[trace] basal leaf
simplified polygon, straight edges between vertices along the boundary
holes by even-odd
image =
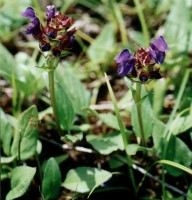
[[[180,133],[184,132],[192,127],[192,114],[189,115],[184,117],[181,117],[177,118],[172,122],[171,131],[170,129],[171,133],[173,133],[175,135],[179,134]]]
[[[113,152],[114,151],[121,150],[125,149],[124,148],[122,137],[120,133],[118,132],[114,132],[109,134],[108,134],[104,136],[98,135],[93,135],[91,134],[86,136],[86,138],[87,142],[91,144],[94,148],[96,150],[101,154],[106,155],[107,155]]]
[[[29,158],[35,154],[36,150],[37,141],[38,135],[38,112],[36,106],[33,105],[22,113],[19,117],[15,133],[12,146],[11,147],[11,152],[12,156],[17,156],[17,158],[19,154],[18,153],[20,150],[20,159],[23,160],[29,159]]]
[[[117,119],[117,117],[111,113],[102,113],[98,115],[101,120],[108,126],[117,130],[121,129],[119,127],[119,125]]]
[[[96,168],[86,167],[79,167],[75,169],[71,169],[67,174],[67,176],[66,178],[62,185],[64,187],[70,190],[77,192],[84,193],[89,192],[96,187],[97,187],[108,180],[112,177],[112,174],[109,172],[105,170],[100,170]]]
[[[12,200],[22,196],[26,193],[34,176],[36,172],[36,168],[34,168],[26,166],[21,166],[14,168],[14,169],[12,173],[11,182],[11,190],[9,192],[6,197],[6,200]]]
[[[141,146],[137,144],[128,144],[128,146],[126,148],[126,153],[129,155],[134,155],[139,151],[146,151],[151,149],[147,148]]]
[[[161,159],[165,159],[176,162],[183,165],[189,168],[192,162],[192,152],[186,144],[180,139],[174,135],[172,135],[170,139],[168,144],[162,134],[164,129],[165,129],[165,124],[158,120],[155,120],[154,122],[153,137],[154,145],[157,152]],[[178,176],[182,174],[182,171],[172,167],[168,166],[166,166],[166,168],[170,174],[171,174],[174,176]],[[167,148],[166,154],[164,156],[164,152],[163,149],[164,149],[166,145],[168,145]]]
[[[45,167],[43,179],[42,188],[42,192],[45,199],[46,200],[52,199],[56,199],[59,193],[61,184],[61,175],[59,167],[57,163],[54,158],[50,158],[47,162]]]

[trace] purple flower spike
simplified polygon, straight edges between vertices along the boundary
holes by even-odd
[[[51,5],[47,6],[47,8],[48,10],[46,14],[48,20],[49,20],[55,16],[56,9],[55,11],[54,5]]]
[[[28,7],[25,11],[25,13],[24,11],[21,15],[24,17],[32,19],[36,17],[34,10],[32,7]]]
[[[25,31],[27,35],[28,34],[33,34],[34,36],[39,34],[41,32],[40,27],[40,23],[39,18],[36,17],[32,19],[31,23],[32,24],[28,26]]]
[[[128,73],[132,72],[133,69],[136,61],[136,58],[130,54],[130,52],[126,49],[125,48],[122,52],[117,55],[114,59],[118,65],[118,75],[120,76],[124,76]]]
[[[165,51],[169,50],[168,46],[165,41],[163,37],[161,36],[159,37],[155,40],[156,41],[150,43],[150,47],[149,51],[153,59],[154,58],[156,62],[156,63],[161,64],[162,64],[165,58]]]
[[[31,19],[31,25],[28,26],[25,31],[27,35],[28,34],[33,34],[34,36],[39,34],[41,32],[40,27],[40,21],[38,17],[36,17],[34,10],[32,7],[28,7],[21,15],[24,17]]]

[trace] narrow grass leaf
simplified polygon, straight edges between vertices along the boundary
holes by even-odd
[[[192,169],[191,169],[180,164],[169,160],[159,160],[161,161],[157,161],[157,163],[160,163],[172,166],[176,168],[186,172],[190,174],[191,176],[192,174]]]

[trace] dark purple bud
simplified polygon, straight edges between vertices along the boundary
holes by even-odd
[[[48,43],[46,44],[42,44],[40,47],[40,48],[43,52],[48,51],[51,49],[51,45]]]
[[[71,47],[73,44],[75,40],[75,36],[73,35],[71,36],[70,37],[69,46]]]
[[[140,81],[144,83],[148,81],[149,77],[149,75],[145,73],[141,73],[139,76]]]
[[[24,17],[32,19],[36,17],[34,10],[32,7],[28,7],[21,15]]]
[[[54,32],[52,31],[51,31],[47,33],[47,36],[54,39],[56,36]]]
[[[52,52],[55,57],[59,57],[61,54],[61,50],[57,49],[53,49],[53,51]]]
[[[126,49],[125,48],[122,52],[117,55],[114,59],[118,65],[118,75],[120,76],[124,76],[128,73],[131,73],[134,67],[136,60],[136,58],[130,54],[130,52]]]
[[[156,63],[161,64],[162,64],[165,58],[165,51],[169,50],[168,46],[163,37],[161,36],[159,37],[155,40],[156,41],[150,43],[150,47],[149,51],[151,55],[151,57],[155,59]]]
[[[51,5],[47,6],[47,8],[48,10],[46,14],[48,20],[49,20],[55,16],[56,9],[55,11],[54,5]]]

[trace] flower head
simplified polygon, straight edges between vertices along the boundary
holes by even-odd
[[[39,19],[36,15],[34,10],[32,7],[28,7],[22,14],[22,16],[30,19],[31,20],[31,24],[27,27],[25,32],[28,34],[32,34],[34,38],[38,40],[41,51],[50,51],[50,49],[53,56],[58,57],[61,55],[62,51],[66,51],[71,48],[72,44],[74,40],[74,33],[76,32],[76,28],[71,28],[74,22],[72,18],[62,14],[55,9],[54,5],[49,5],[50,6],[47,6],[46,18],[47,16],[46,22],[46,26],[43,26]]]
[[[40,21],[38,17],[37,18],[33,8],[32,7],[28,7],[25,11],[25,12],[22,13],[22,16],[27,18],[31,19],[31,25],[30,25],[27,27],[25,32],[27,33],[25,34],[30,34],[37,35],[41,32],[40,25]]]
[[[118,72],[119,76],[124,76],[128,73],[132,72],[134,65],[136,60],[134,56],[133,57],[127,49],[124,49],[122,52],[117,55],[114,59],[115,59],[117,64],[118,64]]]
[[[162,36],[159,36],[155,41],[150,43],[150,48],[147,49],[143,48],[139,48],[134,54],[134,56],[131,55],[129,51],[125,49],[115,57],[116,62],[118,66],[118,72],[119,76],[124,76],[128,74],[129,74],[130,77],[135,77],[137,78],[143,83],[147,82],[150,79],[158,79],[162,77],[159,71],[160,69],[157,64],[162,64],[165,58],[165,51],[169,50],[168,46]]]

